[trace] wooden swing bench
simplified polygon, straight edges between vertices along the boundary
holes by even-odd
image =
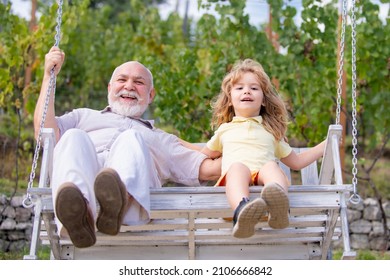
[[[350,248],[346,203],[353,186],[342,183],[339,150],[339,141],[342,129],[340,125],[331,125],[328,134],[328,140],[319,176],[316,162],[301,171],[301,184],[291,186],[289,190],[290,206],[290,224],[288,228],[279,230],[269,228],[265,217],[257,226],[256,234],[252,238],[238,239],[231,236],[232,222],[225,218],[232,216],[232,211],[227,202],[224,189],[207,186],[197,187],[165,187],[151,190],[151,222],[145,225],[133,226],[122,226],[119,234],[114,237],[97,232],[97,241],[94,246],[82,249],[74,247],[69,239],[62,239],[58,236],[55,223],[50,184],[53,148],[55,144],[52,129],[43,129],[43,151],[39,187],[29,189],[29,193],[36,198],[35,207],[35,215],[30,252],[24,259],[37,259],[36,252],[39,244],[50,245],[52,259],[229,259],[331,259],[332,240],[343,239],[343,259],[354,259],[356,254]],[[258,197],[262,190],[261,186],[251,187],[251,197]],[[291,178],[290,170],[281,164],[284,171]]]

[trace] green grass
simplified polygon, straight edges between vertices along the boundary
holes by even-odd
[[[358,250],[357,253],[356,260],[390,260],[390,252],[388,251],[384,252],[365,250]],[[343,252],[340,250],[338,250],[333,253],[333,259],[336,260],[341,260],[342,254]]]
[[[4,194],[5,195],[9,198],[15,191],[15,193],[16,196],[20,196],[26,194],[27,184],[27,183],[28,182],[19,180],[17,189],[15,183],[15,182],[5,178],[0,178],[0,194]],[[15,189],[16,187],[16,191]]]
[[[0,260],[23,260],[24,255],[28,255],[29,253],[29,248],[24,248],[24,250],[19,252],[1,252],[0,250]],[[37,255],[39,260],[49,260],[50,258],[50,247],[48,246],[43,246],[38,250]]]

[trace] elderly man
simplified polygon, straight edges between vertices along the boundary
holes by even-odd
[[[150,220],[150,189],[159,187],[169,181],[187,185],[199,185],[199,180],[216,180],[220,174],[220,160],[214,161],[194,149],[190,149],[191,145],[174,136],[154,127],[153,122],[144,120],[141,117],[155,97],[152,73],[143,65],[135,60],[119,65],[114,71],[108,85],[108,106],[100,111],[84,108],[76,109],[60,117],[55,117],[54,98],[49,101],[44,127],[53,128],[58,142],[54,151],[52,184],[53,200],[59,234],[63,236],[69,236],[75,246],[80,248],[94,245],[96,241],[95,225],[100,232],[113,235],[118,233],[122,224],[128,225],[146,223]],[[34,118],[35,134],[38,135],[41,119],[45,104],[45,99],[49,85],[51,68],[58,75],[66,55],[57,47],[52,47],[45,59],[45,71],[40,95],[36,107]],[[100,205],[98,213],[96,205]]]

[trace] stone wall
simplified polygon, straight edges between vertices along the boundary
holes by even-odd
[[[386,240],[385,235],[385,230],[387,231],[387,235],[390,236],[390,202],[386,202],[383,204],[383,208],[386,215],[387,223],[386,230],[382,221],[382,213],[377,200],[372,198],[368,198],[355,205],[353,204],[348,204],[348,216],[350,235],[351,248],[357,250],[362,249],[382,251],[390,250],[389,242],[390,240]]]
[[[24,197],[13,197],[11,200],[4,195],[0,195],[0,252],[17,252],[28,246],[31,239],[32,229],[33,212],[33,208],[28,209],[23,207],[22,202]]]
[[[348,217],[350,232],[351,249],[356,250],[365,249],[382,251],[390,249],[388,240],[385,239],[383,223],[381,221],[381,213],[379,205],[376,199],[368,198],[356,205],[350,204],[348,207]],[[5,252],[12,252],[21,250],[28,245],[31,239],[33,215],[33,208],[27,209],[22,206],[23,197],[15,197],[10,200],[5,195],[0,195],[0,251]],[[387,219],[387,231],[390,232],[390,201],[383,204]],[[340,248],[342,240],[334,243],[334,248]]]

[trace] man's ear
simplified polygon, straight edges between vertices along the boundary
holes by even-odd
[[[153,101],[155,96],[155,90],[153,87],[150,91],[149,95],[150,97],[149,103],[150,105]]]
[[[109,82],[107,87],[108,93],[110,92],[111,84]]]

